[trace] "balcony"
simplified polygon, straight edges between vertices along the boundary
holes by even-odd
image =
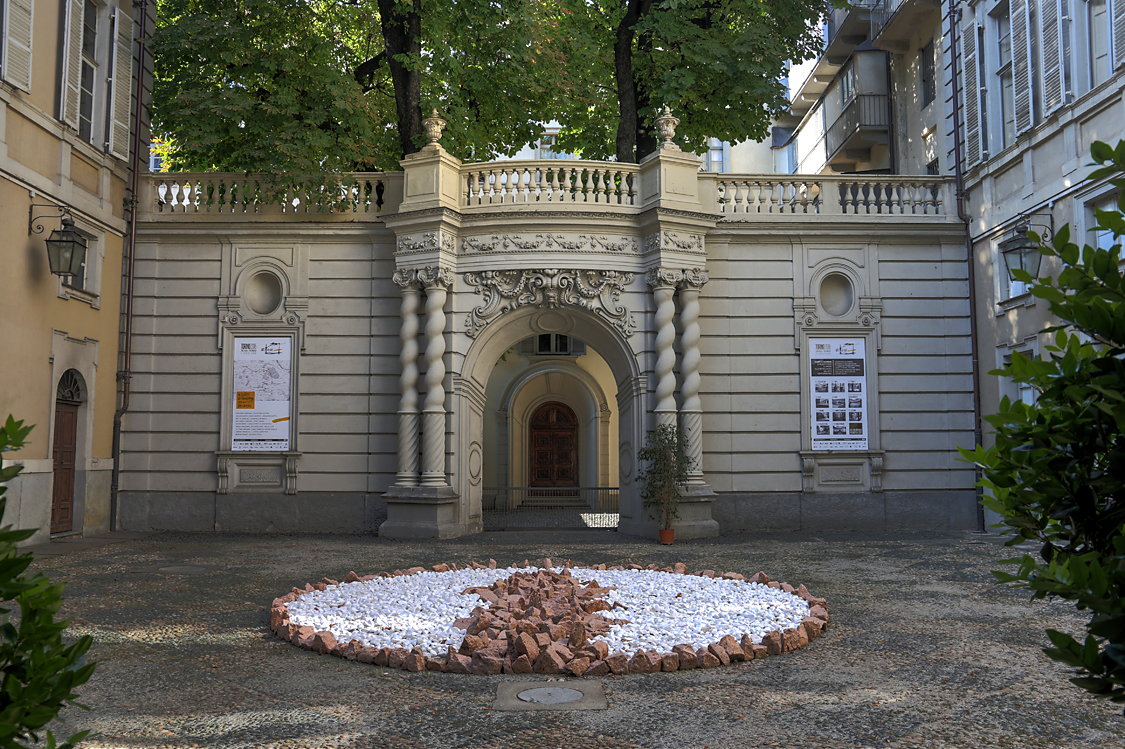
[[[858,45],[862,44],[868,37],[871,30],[871,14],[877,0],[857,0],[848,9],[832,11],[827,23],[827,44],[822,56],[831,65],[842,65]]]
[[[889,96],[876,94],[860,94],[855,96],[828,130],[826,137],[827,163],[836,171],[849,171],[856,162],[870,161],[872,145],[889,143]]]
[[[940,0],[876,0],[870,14],[870,35],[873,45],[881,49],[902,54],[910,51],[919,43],[919,32],[926,36],[925,30],[940,19],[941,11]]]

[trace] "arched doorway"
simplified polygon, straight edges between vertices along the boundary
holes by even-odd
[[[570,407],[560,402],[550,402],[542,405],[532,415],[529,426],[529,486],[535,488],[562,488],[579,486],[578,453],[578,418]]]
[[[52,534],[72,532],[74,524],[74,500],[77,457],[80,453],[78,449],[79,413],[82,404],[85,400],[85,384],[81,375],[75,369],[67,369],[59,380],[56,393],[53,439],[53,489],[50,530]]]

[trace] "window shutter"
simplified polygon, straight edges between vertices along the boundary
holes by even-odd
[[[64,123],[77,130],[78,124],[80,101],[81,52],[83,4],[82,0],[66,0],[66,18],[63,30],[65,34],[65,41],[62,58],[62,74],[60,118]]]
[[[1112,32],[1113,54],[1112,60],[1114,68],[1125,65],[1125,0],[1110,0]]]
[[[27,92],[31,91],[31,66],[32,62],[31,47],[33,20],[33,9],[32,0],[8,0],[3,17],[4,53],[2,69],[2,77],[15,86]]]
[[[1063,26],[1061,16],[1060,0],[1040,0],[1040,22],[1042,37],[1041,49],[1043,77],[1043,114],[1049,114],[1060,107],[1064,103],[1063,78],[1063,51],[1062,34]]]
[[[114,15],[114,36],[115,40],[111,102],[112,112],[109,147],[111,154],[122,159],[128,159],[130,148],[130,139],[131,85],[133,74],[133,20],[125,9],[119,8]]]
[[[963,28],[962,60],[965,124],[966,167],[971,168],[980,162],[982,157],[980,110],[981,89],[979,80],[978,49],[979,24],[975,20]]]
[[[1013,79],[1015,114],[1015,131],[1017,135],[1030,130],[1033,124],[1031,73],[1030,5],[1029,0],[1012,0],[1010,17],[1011,21],[1011,41],[1013,60]]]

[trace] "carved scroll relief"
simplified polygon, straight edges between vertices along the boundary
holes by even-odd
[[[559,234],[543,234],[505,234],[478,236],[469,236],[462,239],[462,248],[468,252],[521,251],[555,249],[581,253],[602,252],[612,252],[637,254],[639,250],[638,238],[625,236],[616,237],[589,235],[570,236]]]
[[[467,335],[472,339],[493,319],[509,311],[528,305],[546,309],[573,306],[588,310],[602,317],[628,337],[635,331],[636,323],[628,309],[619,302],[621,294],[634,278],[634,274],[620,271],[543,269],[539,270],[484,271],[463,274],[464,281],[474,287],[474,291],[484,297],[483,303],[471,312],[466,323]]]

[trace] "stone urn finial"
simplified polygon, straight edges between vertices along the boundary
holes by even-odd
[[[660,148],[666,150],[681,150],[673,141],[676,126],[680,123],[679,119],[673,116],[669,106],[665,105],[661,114],[655,121],[663,141]]]
[[[441,118],[436,108],[434,108],[430,117],[423,120],[422,123],[429,141],[428,148],[439,147],[438,143],[447,124],[445,120]]]

